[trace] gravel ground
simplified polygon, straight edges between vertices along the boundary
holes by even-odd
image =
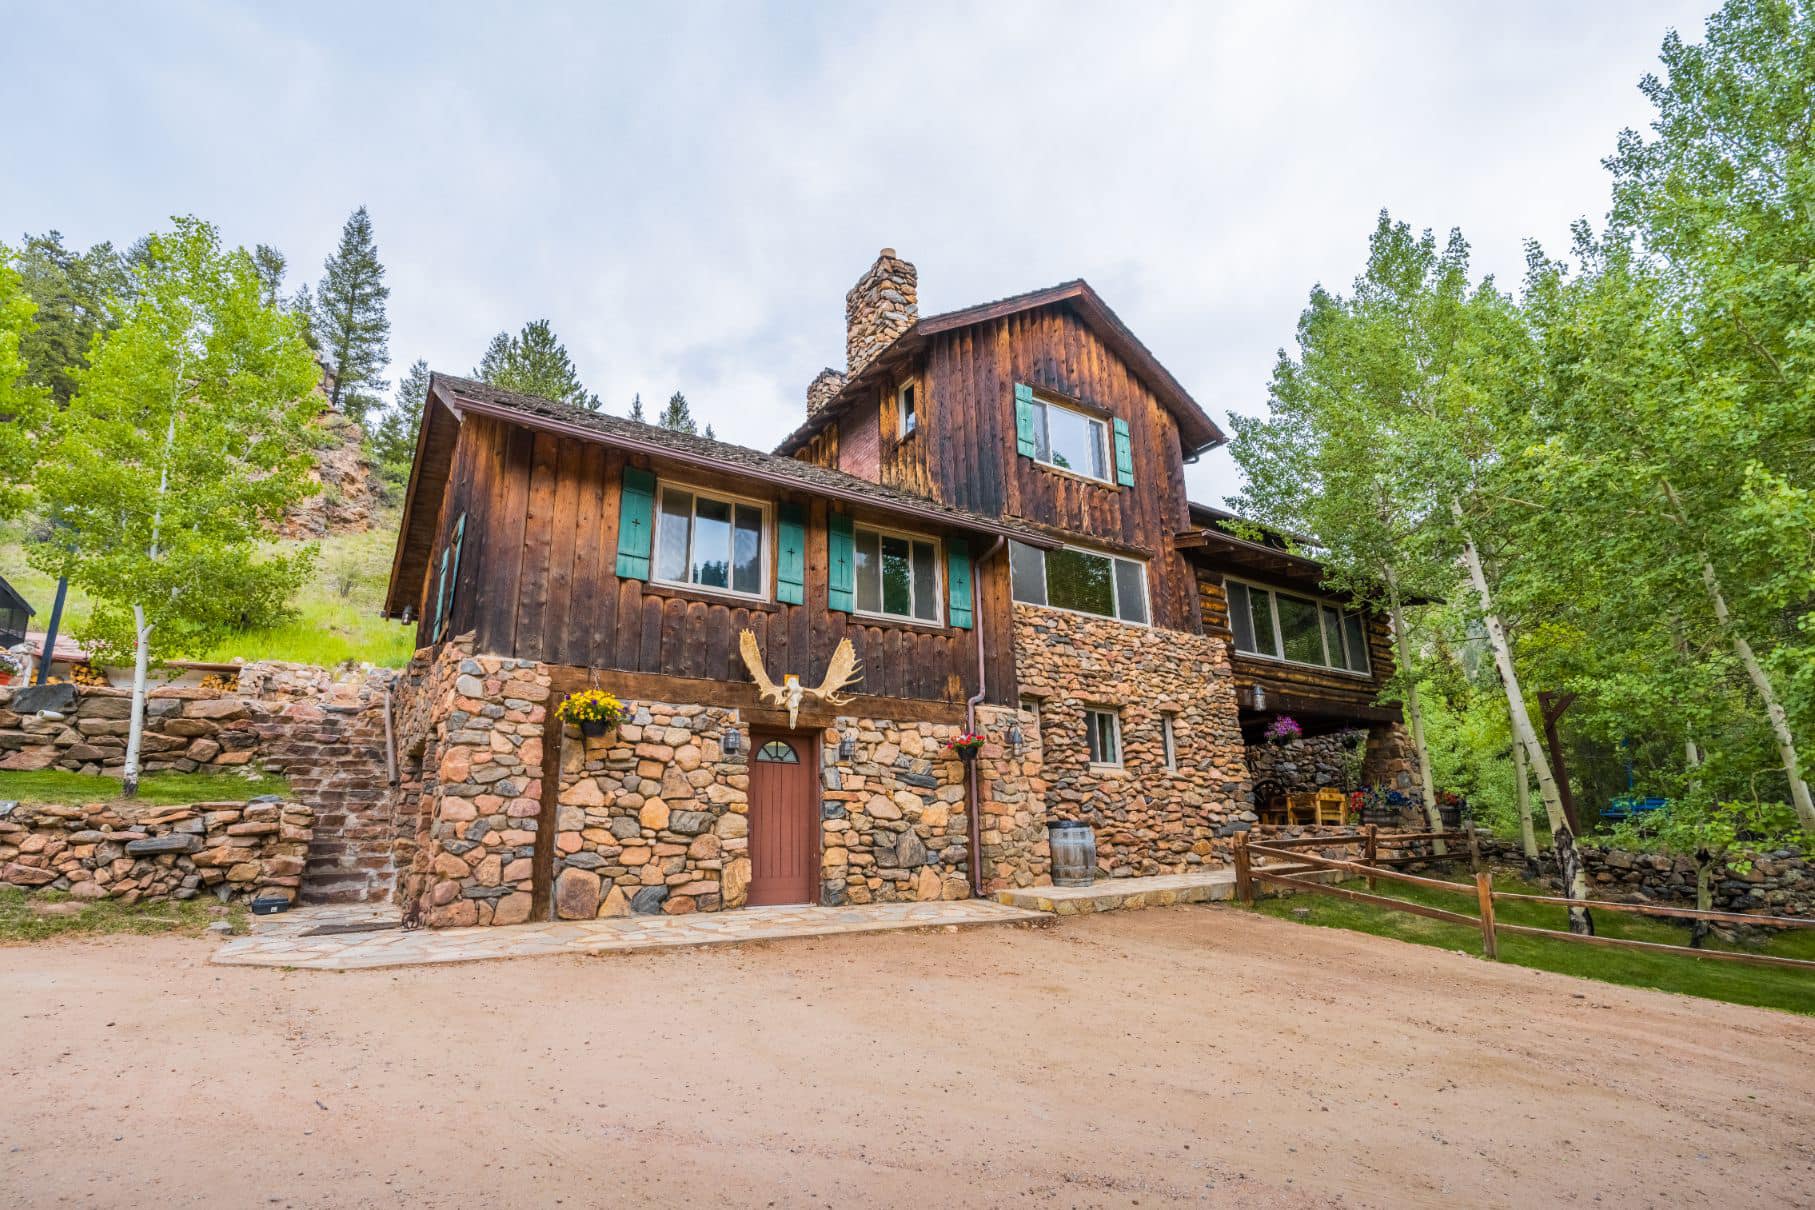
[[[1054,928],[882,935],[640,955],[540,959],[337,975],[210,966],[203,940],[121,938],[0,948],[0,1205],[303,1206],[638,1204],[941,1206],[994,1205],[1815,1205],[1815,1019],[1575,980],[1367,936],[1197,906],[1070,920]]]

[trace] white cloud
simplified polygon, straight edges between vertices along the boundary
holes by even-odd
[[[843,364],[842,294],[884,244],[919,264],[923,308],[939,311],[1083,275],[1214,415],[1262,409],[1270,367],[1314,281],[1343,285],[1357,269],[1376,210],[1470,235],[1480,267],[1515,280],[1526,235],[1560,246],[1570,219],[1605,208],[1604,155],[1619,128],[1648,120],[1636,85],[1670,23],[1695,33],[1706,3],[1609,2],[1588,6],[1066,4],[671,6],[667,9],[315,6],[294,10],[200,4],[173,12],[38,6],[10,23],[23,46],[81,46],[83,53],[25,56],[0,83],[9,112],[34,115],[15,129],[0,234],[60,227],[72,241],[128,240],[179,210],[220,221],[229,239],[275,243],[291,255],[293,282],[314,279],[347,211],[368,204],[390,274],[393,359],[466,372],[492,332],[548,316],[592,387],[620,412],[637,390],[653,405],[678,386],[722,436],[765,447],[798,422],[805,384],[821,366]],[[1226,453],[1190,470],[1194,496],[1215,501],[1235,485]]]

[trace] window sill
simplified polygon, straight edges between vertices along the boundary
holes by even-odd
[[[700,600],[705,603],[717,603],[770,612],[780,611],[782,606],[766,597],[750,596],[730,591],[688,584],[684,585],[661,581],[649,580],[643,582],[645,595],[685,600]]]
[[[1047,473],[1064,478],[1077,481],[1086,485],[1118,493],[1126,490],[1123,486],[1113,481],[1099,478],[1041,461],[1029,455],[1021,455],[1028,458],[1034,466]]]
[[[1361,681],[1371,680],[1373,676],[1372,671],[1358,671],[1295,660],[1284,657],[1246,651],[1237,648],[1232,636],[1229,641],[1231,653],[1236,658],[1256,660],[1275,665],[1306,669],[1348,677]]]
[[[1123,777],[1127,772],[1126,765],[1115,763],[1088,762],[1087,767],[1089,772],[1104,776]]]
[[[933,621],[855,610],[851,610],[849,616],[856,620],[865,624],[881,625],[929,631],[942,631],[947,629],[945,621]]]

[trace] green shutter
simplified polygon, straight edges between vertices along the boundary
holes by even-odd
[[[450,547],[451,557],[446,574],[446,593],[439,617],[439,627],[444,628],[450,619],[453,606],[457,594],[458,578],[466,517],[463,512],[456,523]]]
[[[1037,453],[1033,391],[1027,384],[1016,383],[1014,390],[1017,454],[1032,457]]]
[[[1113,420],[1114,447],[1117,484],[1125,486],[1134,486],[1133,462],[1129,427],[1123,419],[1117,418]]]
[[[443,610],[444,602],[446,597],[450,548],[444,548],[440,557],[435,609],[430,621],[429,633],[431,640],[439,638],[445,621]]]
[[[828,522],[828,608],[849,612],[854,611],[854,529],[852,519],[844,514],[829,514]]]
[[[951,538],[947,544],[948,611],[950,626],[968,629],[973,626],[972,598],[972,568],[967,539]]]
[[[805,510],[800,504],[782,503],[779,510],[777,580],[776,599],[783,604],[804,604],[804,548],[806,539]]]
[[[626,465],[623,471],[618,523],[618,546],[616,572],[618,577],[645,580],[649,579],[653,528],[655,476],[650,472]]]

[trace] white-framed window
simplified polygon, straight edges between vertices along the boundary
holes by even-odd
[[[1106,421],[1096,416],[1035,395],[1032,402],[1035,449],[1033,456],[1039,462],[1104,482],[1110,482],[1108,455],[1108,426]]]
[[[938,624],[941,619],[941,573],[938,542],[922,536],[858,526],[854,533],[856,611],[860,614]]]
[[[1174,715],[1169,712],[1164,712],[1160,715],[1164,765],[1168,771],[1176,771],[1178,767]]]
[[[898,437],[905,438],[918,430],[918,398],[917,381],[910,380],[898,387],[896,397],[898,421]]]
[[[652,579],[657,582],[702,588],[741,596],[766,599],[768,584],[768,507],[765,503],[667,482],[659,485]]]
[[[1142,562],[1076,547],[1043,550],[1010,540],[1011,582],[1014,600],[1142,624],[1149,622],[1146,568]]]
[[[1230,622],[1237,652],[1365,675],[1369,672],[1366,636],[1360,614],[1329,601],[1236,580],[1225,580]]]
[[[1119,714],[1115,710],[1104,708],[1089,708],[1085,712],[1089,764],[1120,767],[1122,763],[1120,724]]]

